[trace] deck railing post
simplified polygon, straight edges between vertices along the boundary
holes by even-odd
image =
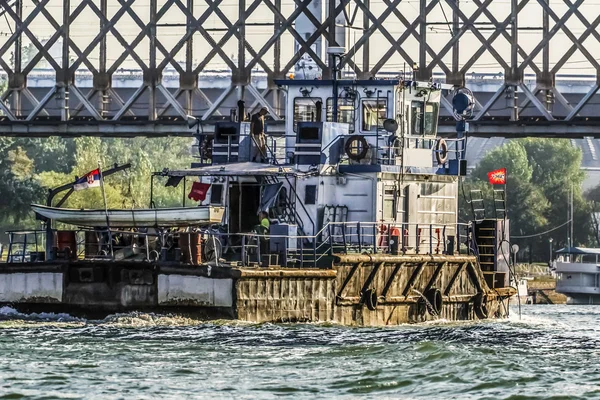
[[[402,229],[401,236],[402,236],[401,241],[402,239],[402,253],[405,254],[406,252],[408,230],[407,229],[405,223],[402,223],[401,225]]]
[[[246,235],[242,235],[242,247],[241,252],[242,262],[242,266],[246,266],[247,264],[246,245]]]
[[[342,227],[342,236],[344,248],[344,252],[346,253],[348,252],[347,249],[346,230],[346,226],[343,222]]]
[[[22,254],[22,261],[24,264],[25,260],[25,254],[27,246],[27,234],[25,234],[24,237],[23,247]]]
[[[387,226],[387,252],[388,254],[391,253],[391,226],[389,223]],[[397,246],[397,243],[396,244]]]
[[[256,237],[257,239],[256,244],[257,242],[257,250],[258,262],[259,268],[261,265],[261,251],[260,246],[261,242],[261,235],[257,235]]]
[[[358,240],[359,252],[362,253],[362,246],[361,233],[361,229],[360,222],[357,222],[357,236]]]
[[[373,232],[373,251],[375,255],[377,252],[377,244],[378,246],[377,237],[377,224],[373,224],[372,230]]]
[[[331,224],[328,224],[328,228],[329,244],[329,255],[333,256],[333,246],[332,233]]]
[[[432,233],[433,233],[432,229],[432,224],[430,224],[429,227],[429,239],[430,249],[429,253],[430,255],[433,254],[433,237]]]
[[[443,249],[443,254],[447,254],[447,248],[446,231],[446,226],[445,224],[442,231]]]
[[[456,246],[458,249],[458,254],[460,255],[461,253],[460,248],[461,242],[461,238],[460,231],[461,227],[458,223],[456,226]]]
[[[418,224],[415,225],[416,233],[416,244],[415,246],[416,254],[419,254],[420,235],[419,226]]]

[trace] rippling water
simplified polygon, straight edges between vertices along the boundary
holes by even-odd
[[[387,328],[352,328],[328,325],[297,324],[293,325],[249,324],[228,321],[205,323],[179,317],[142,314],[113,315],[101,321],[88,321],[55,314],[23,315],[7,307],[0,308],[0,399],[41,398],[159,398],[163,399],[208,398],[322,398],[326,397],[393,399],[600,399],[600,306],[524,306],[521,320],[514,311],[509,320],[461,323],[440,322]]]

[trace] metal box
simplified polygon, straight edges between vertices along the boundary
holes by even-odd
[[[298,246],[297,229],[297,225],[283,224],[274,224],[270,226],[270,251],[273,253],[284,253],[287,251],[296,251]]]

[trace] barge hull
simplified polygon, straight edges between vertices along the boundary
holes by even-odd
[[[508,299],[512,293],[509,288],[491,289],[473,256],[386,256],[382,259],[372,255],[363,261],[338,258],[331,269],[269,268],[240,268],[208,266],[190,266],[128,262],[77,261],[58,263],[13,263],[0,267],[0,303],[24,312],[63,312],[97,318],[113,313],[136,311],[184,314],[204,319],[236,319],[249,322],[325,322],[362,326],[381,326],[441,319],[448,320],[466,320],[482,318],[504,317],[508,315]]]

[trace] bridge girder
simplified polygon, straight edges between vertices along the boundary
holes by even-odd
[[[549,125],[557,135],[597,136],[594,126],[585,120],[595,114],[590,106],[598,96],[600,65],[592,54],[600,48],[600,10],[582,0],[566,0],[559,6],[544,0],[510,0],[510,4],[496,4],[491,0],[420,0],[418,7],[399,0],[322,0],[325,17],[316,17],[308,5],[318,0],[295,0],[284,3],[279,0],[79,0],[0,0],[0,33],[0,66],[7,76],[7,87],[0,99],[0,111],[7,119],[0,127],[0,135],[42,135],[46,132],[59,135],[148,136],[180,133],[181,125],[166,120],[194,115],[206,120],[227,110],[231,98],[247,100],[250,109],[265,105],[282,114],[282,92],[273,82],[293,72],[298,61],[309,59],[327,77],[330,73],[326,55],[314,49],[317,42],[347,45],[347,51],[341,62],[346,74],[363,79],[408,68],[419,79],[438,78],[459,86],[464,85],[467,76],[477,70],[498,71],[502,83],[490,98],[479,99],[472,127],[474,134],[489,135],[503,132],[507,135],[546,134]],[[584,95],[570,99],[556,87],[556,76],[575,63],[595,78]],[[204,93],[199,81],[218,68],[231,71],[222,96],[212,99]],[[140,69],[143,77],[141,85],[124,98],[115,87],[116,76],[124,68]],[[53,86],[42,94],[34,93],[27,81],[41,65],[54,76]],[[341,17],[351,32],[358,29],[354,42],[337,43],[336,28]],[[162,77],[167,72],[178,74],[179,82],[176,88],[168,87]],[[505,101],[505,118],[489,124],[500,101]],[[80,86],[76,78],[83,74],[91,74],[91,85]],[[297,28],[300,17],[309,23],[312,33]],[[531,122],[532,117],[551,123],[544,128]],[[255,77],[266,75],[266,86],[259,88]],[[523,79],[527,73],[535,76],[535,85],[530,85]]]

